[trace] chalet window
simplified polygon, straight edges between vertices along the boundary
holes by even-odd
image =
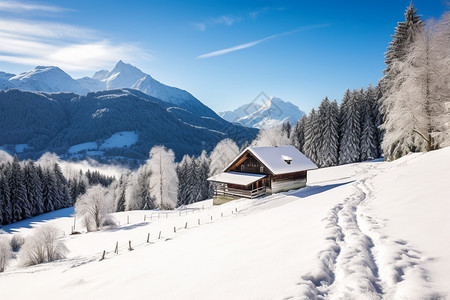
[[[263,173],[264,171],[264,167],[262,165],[260,168],[260,172]]]
[[[244,169],[244,165],[242,163],[241,167],[241,171],[245,170]]]

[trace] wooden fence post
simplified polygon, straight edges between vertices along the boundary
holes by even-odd
[[[129,242],[129,249],[127,250],[131,251],[134,250],[131,245],[131,239]]]
[[[161,239],[161,230],[159,233],[158,239]]]
[[[149,243],[150,237],[150,233],[148,233],[147,238],[147,243]]]
[[[174,233],[176,233],[176,227],[174,225]]]
[[[200,225],[200,219],[198,219],[198,225]]]
[[[186,222],[185,227],[186,230],[188,226],[188,222]]]
[[[127,224],[129,224],[129,215],[127,215]]]
[[[117,240],[115,249],[114,253],[118,254],[118,242]]]
[[[106,252],[104,249],[102,256],[103,257],[99,260],[101,261],[105,259],[105,256]]]

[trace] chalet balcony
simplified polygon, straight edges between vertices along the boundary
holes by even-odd
[[[263,195],[266,194],[266,187],[264,186],[250,190],[239,189],[235,188],[230,188],[225,184],[221,185],[216,185],[214,188],[214,197],[220,196],[224,197],[237,198],[255,198]]]

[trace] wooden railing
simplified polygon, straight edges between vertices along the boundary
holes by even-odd
[[[232,188],[230,188],[222,186],[217,186],[214,190],[214,196],[222,196],[236,198],[255,198],[265,194],[266,192],[266,188],[265,186],[257,188],[258,189],[248,190],[244,190]]]

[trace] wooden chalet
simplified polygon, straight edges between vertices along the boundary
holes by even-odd
[[[308,170],[317,169],[317,166],[293,146],[276,146],[274,147],[248,147],[235,158],[225,169],[222,173],[213,176],[207,179],[213,183],[214,198],[232,199],[235,198],[253,198],[268,194],[300,188],[306,186]],[[221,201],[215,201],[216,205]]]

